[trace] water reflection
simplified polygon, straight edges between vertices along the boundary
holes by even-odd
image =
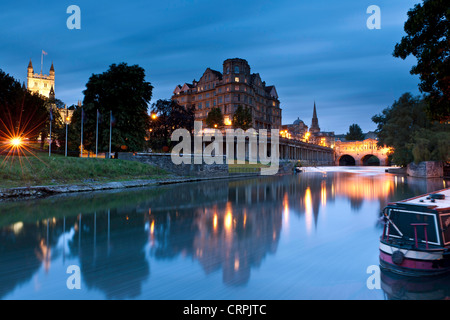
[[[280,238],[286,234],[310,236],[315,235],[321,221],[326,221],[326,207],[349,221],[352,214],[364,215],[369,222],[375,225],[379,211],[388,202],[443,188],[443,180],[417,180],[385,174],[358,174],[350,172],[322,172],[272,177],[263,177],[247,180],[219,181],[133,190],[74,195],[23,202],[2,204],[0,210],[0,298],[6,298],[14,292],[18,297],[29,292],[21,287],[31,283],[33,276],[41,271],[49,276],[46,281],[54,281],[51,271],[56,262],[58,266],[77,263],[80,267],[85,290],[104,293],[98,298],[117,299],[130,299],[148,296],[152,283],[151,264],[174,262],[181,257],[201,266],[205,276],[220,274],[224,287],[249,286],[252,270],[260,269],[269,256],[275,256],[280,248]],[[349,201],[352,213],[348,214],[338,201]],[[370,204],[370,213],[361,210],[366,203]],[[179,269],[173,269],[174,273],[184,273]],[[266,275],[276,279],[277,273]],[[64,298],[47,293],[52,298]],[[298,270],[289,270],[294,276]],[[310,262],[314,266],[314,256]],[[202,290],[213,290],[207,287]]]
[[[387,299],[392,300],[448,300],[450,297],[450,275],[437,277],[425,278],[408,278],[382,271],[381,276],[381,285]]]

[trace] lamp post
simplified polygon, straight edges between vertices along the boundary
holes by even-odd
[[[68,151],[68,125],[69,119],[67,106],[65,106],[66,111],[65,124],[66,128],[65,145],[65,157],[67,157]]]

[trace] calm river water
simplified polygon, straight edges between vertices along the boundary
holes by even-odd
[[[233,300],[262,299],[442,299],[449,296],[450,280],[406,280],[381,273],[375,281],[380,281],[382,288],[368,289],[367,280],[371,275],[367,270],[370,266],[378,266],[378,241],[383,227],[378,221],[380,211],[387,203],[448,187],[449,181],[416,179],[384,173],[384,168],[324,168],[293,175],[254,178],[242,180],[222,180],[110,192],[103,192],[53,197],[30,201],[0,204],[0,299],[229,299]],[[77,265],[81,272],[81,290],[68,290],[66,283],[68,278],[67,267]]]

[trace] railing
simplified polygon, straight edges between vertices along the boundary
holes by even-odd
[[[416,248],[418,248],[418,244],[417,227],[419,226],[423,226],[424,228],[424,232],[426,245],[426,249],[428,249],[428,243],[427,228],[428,224],[426,223],[411,223],[413,224],[409,224],[414,227],[415,245]]]

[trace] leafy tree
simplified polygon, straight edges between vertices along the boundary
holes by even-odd
[[[377,125],[378,145],[391,147],[395,150],[392,156],[392,161],[398,165],[405,166],[414,161],[419,162],[425,160],[439,160],[448,159],[449,155],[448,145],[450,138],[448,129],[448,125],[433,123],[427,118],[426,114],[427,104],[426,100],[420,97],[413,97],[410,93],[405,93],[390,107],[383,110],[381,114],[373,116],[372,119]]]
[[[420,129],[415,133],[414,138],[414,144],[412,144],[412,152],[415,164],[416,163],[433,160],[438,161],[449,161],[450,151],[450,131],[446,130],[445,125],[437,124],[428,130],[426,129]]]
[[[427,108],[427,112],[431,119],[443,122],[450,120],[450,61],[449,57],[450,53],[449,26],[450,6],[448,0],[424,0],[422,4],[418,4],[408,12],[408,19],[404,25],[404,29],[407,35],[403,37],[400,43],[396,44],[393,55],[402,59],[406,59],[410,54],[417,58],[417,65],[411,68],[410,74],[419,75],[421,83],[419,85],[420,92],[427,94],[426,98],[428,103]]]
[[[150,125],[149,146],[154,150],[159,150],[166,146],[170,147],[172,145],[170,138],[173,131],[181,128],[186,129],[190,132],[193,132],[195,116],[193,107],[187,109],[175,102],[176,101],[159,99],[157,102],[152,105],[151,110],[152,115],[156,115],[156,118],[150,117]]]
[[[362,130],[358,124],[353,124],[349,126],[349,131],[346,135],[346,140],[364,140],[364,136],[365,137],[362,131]]]
[[[206,119],[206,123],[207,127],[212,128],[222,128],[224,125],[224,119],[222,114],[221,109],[216,107],[217,108],[212,108],[210,112],[208,114]]]
[[[49,109],[46,108],[46,98],[37,94],[33,94],[11,76],[0,69],[0,139],[7,139],[13,136],[22,136],[31,139],[36,139],[40,136],[46,136],[45,132],[45,128],[48,124],[49,114]]]
[[[252,117],[251,110],[247,107],[243,108],[240,104],[236,110],[233,116],[233,124],[234,128],[240,128],[244,130],[246,130],[252,127]]]
[[[84,91],[83,109],[84,113],[84,146],[87,150],[95,151],[95,141],[97,109],[103,119],[99,127],[99,150],[108,150],[109,146],[110,124],[111,112],[113,117],[112,144],[112,151],[119,151],[123,150],[134,151],[142,151],[145,146],[145,140],[149,128],[148,115],[148,104],[151,99],[153,86],[145,80],[145,70],[137,65],[129,66],[125,63],[119,64],[112,64],[107,71],[101,74],[93,74],[89,80]]]

